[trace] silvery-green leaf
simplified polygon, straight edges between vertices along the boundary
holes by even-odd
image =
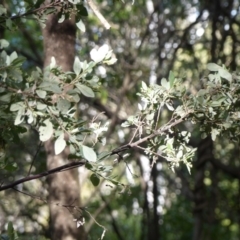
[[[53,126],[49,119],[46,119],[43,123],[45,124],[43,125],[39,128],[39,136],[40,140],[44,142],[50,139],[53,133]]]
[[[85,85],[84,85],[77,83],[76,86],[81,92],[82,94],[88,97],[94,97],[95,95],[92,89]]]
[[[4,39],[0,39],[0,48],[2,48],[0,49],[5,48],[9,46],[9,42],[8,41]]]
[[[59,154],[65,149],[66,145],[66,141],[64,139],[64,133],[62,133],[57,139],[55,142],[54,147],[56,156],[57,155]]]
[[[220,68],[219,71],[218,70],[220,76],[225,79],[229,81],[232,81],[232,76],[226,69],[222,68]]]
[[[58,23],[60,23],[64,22],[65,18],[65,14],[62,14],[60,18],[58,19]]]
[[[10,111],[17,111],[22,108],[23,108],[24,105],[23,102],[16,102],[18,103],[13,103],[10,107]]]
[[[218,129],[217,129],[212,128],[211,135],[213,141],[215,141],[218,134],[219,136],[220,133]]]
[[[112,58],[109,60],[104,61],[104,63],[106,63],[108,65],[112,65],[117,62],[117,58]]]
[[[41,98],[44,99],[45,98],[47,93],[45,92],[47,91],[41,90],[36,90],[37,95]]]
[[[42,110],[46,108],[47,106],[47,105],[40,102],[37,102],[37,108],[38,110]]]
[[[10,62],[12,62],[16,59],[17,59],[18,56],[16,52],[15,51],[11,53],[10,58]]]
[[[77,27],[83,32],[87,31],[86,30],[86,28],[82,20],[80,20],[77,24],[76,22]]]
[[[79,75],[81,71],[81,63],[78,57],[75,57],[74,66],[73,64],[73,69],[76,75]]]
[[[172,105],[168,103],[166,103],[167,108],[171,111],[175,110],[174,109]]]
[[[95,162],[97,160],[97,156],[95,152],[92,148],[82,145],[81,148],[83,156],[85,159],[91,162]]]
[[[208,70],[213,71],[218,71],[221,67],[218,65],[214,63],[208,63],[207,66]]]
[[[59,98],[58,97],[57,106],[58,110],[63,113],[66,113],[69,109],[71,106],[70,102],[65,99]]]
[[[22,123],[24,121],[25,113],[25,109],[24,108],[20,108],[18,111],[14,124],[14,125],[18,125]]]
[[[148,88],[145,82],[143,80],[142,82],[142,89],[146,91]]]
[[[165,79],[167,78],[163,78],[161,81],[161,85],[168,90],[170,89],[170,83]]]
[[[50,71],[51,69],[56,67],[56,61],[55,57],[52,56],[51,58],[50,67]]]

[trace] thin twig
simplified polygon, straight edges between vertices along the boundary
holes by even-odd
[[[104,226],[97,222],[95,218],[92,216],[90,212],[88,212],[85,208],[85,212],[89,214],[89,215],[97,225],[103,229],[103,232],[100,239],[102,240],[103,239],[105,235],[106,229]]]
[[[31,172],[33,165],[34,162],[42,146],[42,142],[40,142],[34,156],[33,157],[31,164],[29,169],[27,177],[28,176],[29,176]]]
[[[126,144],[113,150],[112,149],[111,155],[118,154],[121,152],[122,152],[135,147],[139,147],[140,144],[145,142],[168,131],[173,127],[184,121],[184,120],[190,113],[191,112],[187,112],[185,115],[178,119],[174,118],[171,118],[169,122],[162,127],[152,133],[153,134],[147,135],[147,136],[136,141],[135,142]]]
[[[3,19],[5,20],[0,21],[0,24],[5,23],[6,19],[9,19],[14,20],[20,18],[25,17],[29,15],[34,14],[36,13],[52,7],[55,7],[62,4],[59,2],[53,2],[49,4],[35,9],[30,10],[22,14],[20,14],[13,16],[5,18]]]
[[[111,26],[110,25],[103,15],[100,12],[95,4],[92,0],[87,0],[88,4],[94,13],[96,15],[103,25],[107,30],[110,29]]]
[[[131,144],[133,141],[140,127],[138,126],[135,130],[133,135],[129,143]]]

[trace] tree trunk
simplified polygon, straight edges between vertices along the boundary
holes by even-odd
[[[213,145],[211,137],[208,137],[204,139],[199,143],[197,154],[197,159],[194,166],[196,172],[195,175],[195,180],[194,195],[194,199],[195,205],[193,211],[194,219],[193,240],[204,240],[203,235],[204,215],[204,211],[206,207],[206,202],[204,178],[204,174],[207,160],[208,160],[212,157]]]
[[[50,216],[51,240],[80,240],[85,239],[83,227],[77,228],[77,224],[73,219],[80,216],[82,214],[78,212],[78,216],[75,216],[66,208],[61,207],[60,205],[69,205],[80,206],[80,199],[78,175],[77,169],[51,175],[48,177],[49,189],[49,198]],[[44,66],[50,65],[49,64],[53,55],[55,57],[57,65],[61,67],[63,71],[71,71],[73,65],[75,54],[75,40],[76,30],[74,20],[67,20],[60,24],[58,22],[56,15],[50,15],[47,20],[46,26],[43,30],[45,56],[44,61]],[[45,143],[45,147],[47,154],[47,169],[51,169],[67,163],[68,148],[59,155],[55,155],[53,141],[49,141]],[[59,202],[59,206],[55,205]]]

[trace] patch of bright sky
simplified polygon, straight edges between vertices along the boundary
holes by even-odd
[[[134,185],[135,183],[133,175],[134,175],[134,170],[132,164],[128,164],[128,166],[126,166],[126,175],[127,179],[130,184],[130,185]]]
[[[154,7],[153,2],[152,0],[147,0],[146,3],[147,8],[148,12],[148,13],[152,13],[154,11]]]
[[[151,171],[149,159],[145,156],[142,155],[140,158],[140,161],[143,168],[143,178],[145,182],[149,181],[150,179],[150,171]]]
[[[231,11],[231,16],[233,17],[237,15],[237,9],[236,11],[235,9]]]

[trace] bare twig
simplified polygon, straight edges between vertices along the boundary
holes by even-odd
[[[36,151],[33,157],[30,167],[28,173],[28,177],[31,173],[31,171],[35,160],[41,148],[42,144],[42,142],[40,142]]]
[[[61,2],[53,2],[48,4],[35,9],[30,10],[24,13],[15,15],[13,16],[4,18],[1,22],[0,20],[0,24],[5,23],[6,19],[9,19],[14,20],[20,18],[25,17],[32,14],[36,14],[37,13],[45,10],[49,8],[55,7],[61,5]]]
[[[94,13],[96,15],[103,25],[107,30],[110,29],[111,26],[110,25],[103,15],[100,12],[95,4],[92,0],[87,0],[88,4]]]

